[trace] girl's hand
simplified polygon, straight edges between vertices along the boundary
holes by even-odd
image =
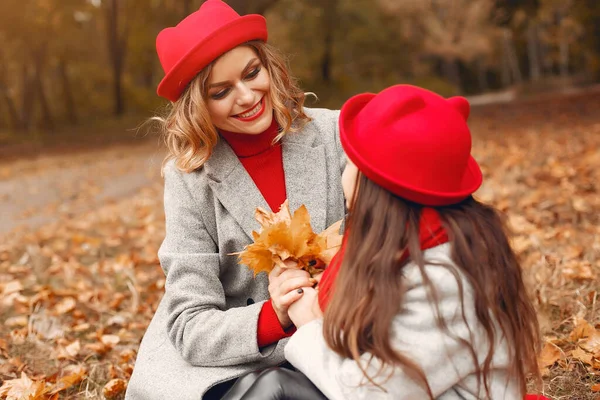
[[[288,314],[288,307],[293,303],[303,296],[302,290],[297,291],[304,287],[311,287],[315,282],[310,276],[307,271],[294,268],[283,268],[276,265],[269,275],[269,284],[268,288],[271,298],[273,308],[283,329],[288,328],[293,324]]]
[[[322,317],[323,315],[318,302],[318,291],[311,287],[304,287],[302,296],[291,305],[288,310],[289,316],[296,327],[299,328],[305,324]]]

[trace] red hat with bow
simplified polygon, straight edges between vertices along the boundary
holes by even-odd
[[[417,203],[430,206],[440,206],[458,203],[476,191],[482,183],[482,173],[476,161],[471,155],[471,136],[467,121],[471,107],[464,97],[445,98],[428,90],[408,85],[395,85],[377,94],[360,94],[349,99],[342,108],[339,121],[341,142],[348,157],[366,177],[398,196]]]
[[[160,83],[157,90],[158,95],[173,101],[177,100],[191,80],[206,66],[223,54],[239,45],[252,40],[259,40],[266,41],[268,36],[265,17],[256,14],[241,16],[221,0],[208,0],[202,4],[199,10],[189,15],[174,27],[166,28],[159,33],[156,40],[156,48],[165,76]]]

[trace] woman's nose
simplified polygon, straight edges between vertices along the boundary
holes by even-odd
[[[255,101],[254,96],[255,98],[254,93],[251,88],[248,87],[245,83],[241,82],[238,85],[238,104],[241,106],[251,106],[253,105]]]

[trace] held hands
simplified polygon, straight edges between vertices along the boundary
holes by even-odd
[[[303,293],[300,298],[295,301],[288,309],[289,317],[297,328],[299,328],[305,324],[322,317],[323,314],[318,303],[318,290],[311,287],[303,287]]]
[[[307,271],[294,268],[283,268],[279,266],[275,266],[269,275],[269,284],[268,289],[271,297],[273,308],[283,329],[287,329],[293,324],[288,314],[288,310],[291,305],[299,299],[303,297],[303,292],[308,288],[315,290],[311,287],[316,283],[315,279],[311,278]]]

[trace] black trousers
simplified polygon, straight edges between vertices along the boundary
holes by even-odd
[[[260,371],[251,372],[239,378],[221,383],[210,389],[203,397],[203,399],[210,400],[328,400],[311,381],[303,374],[287,364],[281,367],[275,367]]]

